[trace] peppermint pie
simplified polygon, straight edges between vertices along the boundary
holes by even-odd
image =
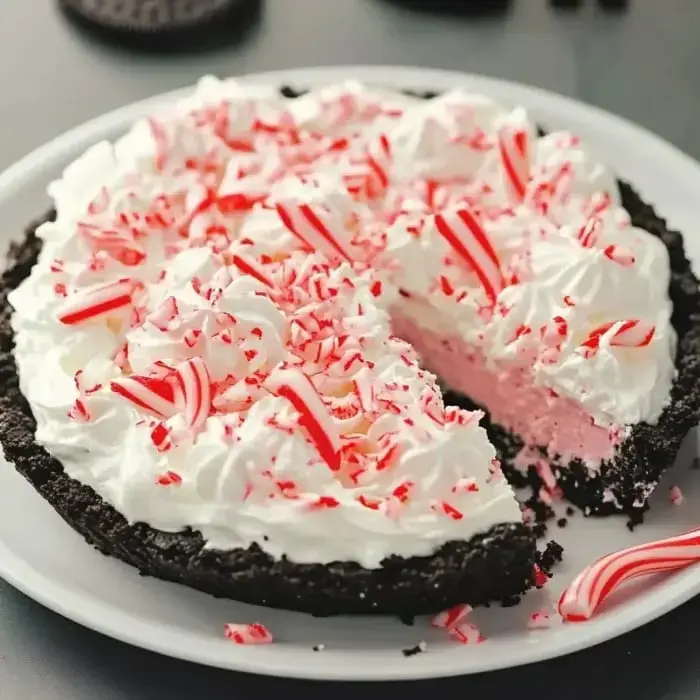
[[[92,147],[49,188],[56,210],[12,250],[3,285],[1,438],[7,458],[87,541],[149,574],[238,600],[323,614],[376,612],[406,615],[440,610],[454,604],[511,600],[531,586],[536,544],[509,484],[533,484],[545,502],[563,495],[591,512],[638,514],[696,418],[700,401],[697,311],[698,289],[680,240],[628,186],[617,182],[576,137],[562,131],[540,136],[526,114],[458,89],[429,100],[348,83],[303,93],[205,78],[192,97],[136,124],[121,140]]]

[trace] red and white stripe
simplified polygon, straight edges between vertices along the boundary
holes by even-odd
[[[457,625],[461,622],[472,612],[473,608],[468,604],[458,604],[449,609],[439,613],[433,617],[431,623],[433,627],[445,629],[449,629]]]
[[[173,435],[170,426],[165,422],[160,421],[151,429],[150,438],[153,445],[158,452],[163,453],[169,451],[173,446]]]
[[[609,245],[604,250],[605,257],[624,267],[629,267],[635,264],[635,257],[632,251],[620,245]]]
[[[464,622],[453,627],[448,630],[449,636],[456,641],[462,644],[478,644],[483,643],[487,639],[482,635],[480,630],[474,623]]]
[[[612,205],[612,198],[608,192],[598,192],[591,197],[585,208],[586,213],[590,217],[599,217],[605,213]]]
[[[351,261],[350,247],[347,233],[342,226],[334,225],[328,212],[308,204],[289,204],[277,203],[276,209],[284,226],[307,247],[323,253],[331,258],[340,257]]]
[[[169,296],[164,299],[160,305],[149,314],[145,320],[153,325],[162,332],[168,332],[171,322],[177,318],[179,314],[179,310],[177,302],[173,296]]]
[[[273,637],[269,630],[261,623],[242,624],[236,623],[227,623],[224,627],[224,636],[228,639],[236,644],[247,645],[252,645],[267,644],[273,642]]]
[[[603,227],[603,222],[601,218],[597,216],[589,218],[578,231],[577,238],[582,247],[587,248],[592,248],[595,246],[601,235]]]
[[[530,175],[531,164],[530,159],[530,138],[526,128],[515,124],[506,124],[499,129],[498,136],[498,148],[505,177],[506,187],[512,202],[521,203],[525,195]]]
[[[266,382],[266,387],[274,394],[287,399],[300,414],[299,422],[307,431],[309,436],[316,447],[320,455],[333,471],[337,471],[340,467],[340,450],[341,446],[339,430],[310,379],[300,369],[278,369],[269,376]]]
[[[210,378],[206,365],[201,357],[193,357],[176,366],[175,375],[182,397],[184,405],[184,416],[185,422],[191,429],[196,429],[202,426],[207,419],[212,406],[212,400]]]
[[[390,172],[392,155],[390,142],[385,134],[381,134],[378,138],[371,143],[363,156],[351,159],[348,168],[342,175],[343,182],[350,193],[361,198],[374,199],[384,195],[390,183]]]
[[[141,284],[137,281],[132,279],[122,279],[115,282],[94,285],[80,290],[69,296],[59,307],[57,311],[57,317],[60,322],[66,325],[75,325],[103,317],[121,309],[131,307],[133,303],[133,296],[136,290],[141,288]]]
[[[700,527],[685,534],[629,548],[604,556],[583,570],[563,593],[559,601],[558,609],[562,618],[569,622],[579,622],[589,619],[607,597],[632,578],[648,574],[682,569],[700,560]]]
[[[270,276],[265,271],[263,266],[256,260],[252,257],[240,252],[237,252],[226,256],[226,260],[229,265],[236,267],[239,272],[253,277],[271,289],[276,286]]]
[[[603,338],[609,338],[609,344],[613,347],[646,347],[653,341],[656,326],[640,320],[623,320],[604,324],[592,330],[580,346],[587,357],[591,356],[596,353],[599,348]]]
[[[134,375],[114,379],[110,384],[111,391],[121,396],[139,409],[144,410],[162,418],[170,418],[176,411],[174,388],[172,383],[163,378]]]
[[[489,300],[493,304],[505,284],[499,257],[486,232],[479,222],[471,209],[465,207],[456,210],[438,214],[434,217],[436,227],[438,231],[449,244],[461,261],[472,271],[476,274]]]

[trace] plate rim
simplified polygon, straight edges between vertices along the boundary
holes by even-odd
[[[645,596],[648,602],[639,615],[637,606],[624,605],[613,614],[581,625],[566,626],[569,632],[535,644],[512,644],[505,662],[481,646],[470,650],[470,658],[453,652],[427,653],[405,660],[399,653],[394,664],[382,657],[382,664],[362,666],[332,664],[334,656],[345,652],[326,650],[313,664],[299,664],[295,655],[276,654],[277,644],[264,648],[238,648],[232,654],[230,645],[217,644],[217,654],[212,645],[182,645],[168,640],[167,628],[144,621],[125,611],[119,611],[96,598],[78,594],[68,586],[54,582],[26,562],[0,539],[0,577],[47,608],[86,627],[131,645],[183,660],[226,669],[292,678],[369,681],[433,678],[496,670],[542,661],[591,647],[651,622],[700,593],[700,571],[691,569],[681,572]],[[409,88],[433,87],[444,88],[461,84],[486,93],[508,94],[514,102],[542,101],[564,121],[570,112],[602,123],[607,130],[644,141],[646,150],[653,150],[664,160],[672,162],[679,179],[700,182],[700,164],[667,141],[629,120],[589,104],[530,85],[456,71],[404,66],[347,65],[288,69],[234,76],[247,82],[286,83],[314,85],[352,79]],[[192,85],[141,100],[105,113],[67,131],[35,149],[0,173],[0,197],[9,198],[31,180],[33,173],[49,162],[65,164],[69,155],[111,135],[153,108],[188,94]]]

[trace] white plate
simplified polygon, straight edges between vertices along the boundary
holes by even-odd
[[[529,632],[525,626],[530,612],[551,604],[578,569],[609,550],[673,534],[697,525],[693,514],[700,511],[700,479],[687,468],[696,452],[696,435],[692,435],[676,468],[656,494],[656,503],[645,524],[634,533],[628,532],[623,519],[585,520],[577,514],[563,531],[553,527],[550,534],[566,547],[566,559],[546,591],[532,592],[518,608],[479,610],[474,616],[489,641],[472,647],[453,643],[421,619],[411,628],[391,619],[355,618],[316,619],[300,614],[270,610],[216,599],[176,585],[139,577],[136,571],[89,548],[9,466],[0,469],[0,575],[28,595],[62,615],[115,638],[171,656],[220,667],[265,674],[322,679],[404,679],[465,674],[535,662],[588,647],[631,630],[680,605],[700,591],[700,568],[637,584],[637,595],[626,601],[618,595],[592,622]],[[592,107],[530,87],[457,73],[413,68],[349,67],[294,70],[250,76],[250,80],[306,86],[353,77],[379,84],[418,88],[443,89],[463,85],[509,102],[526,105],[538,120],[549,127],[566,127],[586,138],[685,234],[690,257],[700,262],[700,240],[693,235],[698,216],[697,193],[700,189],[700,165],[644,129]],[[135,119],[175,93],[125,107],[82,125],[30,154],[0,176],[0,215],[6,231],[17,231],[31,217],[42,212],[44,186],[70,161],[95,140],[115,137]],[[264,647],[237,647],[223,638],[222,627],[226,621],[245,622],[260,621],[269,626],[278,642]],[[681,506],[670,506],[667,488],[672,482],[681,485],[686,499]],[[429,651],[407,659],[400,651],[425,639]],[[314,644],[325,644],[325,651],[313,652]]]

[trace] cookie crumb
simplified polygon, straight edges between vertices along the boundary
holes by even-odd
[[[568,523],[568,519],[565,517],[560,517],[556,522],[558,527],[562,528],[566,527]]]
[[[427,647],[427,643],[424,641],[420,641],[417,645],[408,648],[402,649],[402,653],[405,657],[409,657],[417,655],[426,651]]]
[[[323,644],[317,644],[312,647],[313,651],[318,652],[322,651],[325,649],[325,645]]]
[[[554,540],[552,540],[546,544],[545,548],[540,555],[539,564],[540,568],[548,575],[551,575],[551,572],[558,563],[562,561],[564,550],[560,544]]]

